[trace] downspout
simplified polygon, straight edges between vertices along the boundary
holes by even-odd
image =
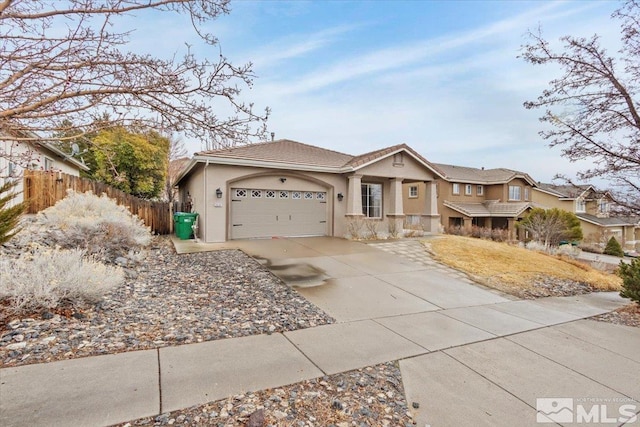
[[[202,219],[204,226],[202,230],[201,234],[206,234],[207,229],[206,223],[207,219],[207,190],[207,168],[209,164],[209,159],[207,159],[204,169],[203,178],[204,176],[203,195],[203,210]],[[202,237],[206,244],[206,235]]]

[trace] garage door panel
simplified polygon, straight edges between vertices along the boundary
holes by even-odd
[[[233,197],[231,207],[231,223],[230,238],[235,239],[261,237],[284,236],[327,235],[327,205],[325,192],[240,189],[233,188],[232,195],[239,195],[243,197]]]

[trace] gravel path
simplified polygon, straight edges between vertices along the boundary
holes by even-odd
[[[144,263],[130,273],[137,277],[128,279],[124,285],[109,294],[99,305],[80,312],[39,313],[29,318],[15,319],[0,327],[0,360],[4,367],[145,349],[266,333],[287,331],[333,323],[334,320],[283,283],[257,262],[240,251],[221,251],[181,255],[176,255],[170,240],[165,238],[157,238]]]

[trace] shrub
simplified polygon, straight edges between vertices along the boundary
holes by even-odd
[[[389,218],[388,221],[388,229],[389,237],[392,238],[398,238],[401,230],[398,224],[394,218]]]
[[[379,239],[378,238],[378,229],[380,222],[380,221],[373,219],[368,218],[364,220],[364,225],[366,230],[368,234],[367,234],[366,238],[373,240]]]
[[[0,186],[0,244],[3,244],[13,237],[19,230],[17,227],[20,217],[24,212],[26,208],[26,204],[24,202],[10,206],[9,205],[16,195],[13,191],[18,182],[19,181],[8,181]]]
[[[628,298],[640,305],[640,258],[635,258],[629,265],[621,261],[617,273],[623,280],[622,290],[620,294],[621,297]]]
[[[361,232],[363,225],[363,221],[361,217],[353,217],[348,220],[347,225],[347,232],[351,239],[357,240],[362,238]]]
[[[6,304],[16,313],[27,313],[44,309],[51,309],[63,304],[69,304],[73,306],[81,306],[86,303],[94,303],[100,300],[105,293],[123,283],[124,277],[122,269],[105,265],[91,258],[84,258],[84,250],[67,250],[39,247],[33,253],[25,252],[18,259],[0,258],[0,301]]]
[[[99,197],[89,192],[84,194],[69,191],[68,195],[53,206],[39,213],[34,222],[30,224],[30,229],[28,233],[21,233],[21,246],[24,247],[33,242],[37,244],[53,247],[84,249],[89,255],[98,255],[109,262],[120,256],[126,257],[148,245],[151,240],[151,235],[148,229],[140,219],[133,215],[125,208],[116,204],[113,200],[104,195]]]
[[[612,236],[609,240],[605,248],[603,253],[607,255],[610,255],[620,257],[624,257],[624,252],[621,246],[614,236]]]

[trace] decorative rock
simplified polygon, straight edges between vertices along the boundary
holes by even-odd
[[[14,343],[10,344],[5,347],[8,350],[18,350],[23,349],[27,346],[27,342],[23,342]]]
[[[414,409],[418,409],[420,406],[419,402],[412,402],[412,406]]]
[[[265,417],[263,408],[255,411],[250,415],[246,424],[246,427],[264,427],[265,425]]]

